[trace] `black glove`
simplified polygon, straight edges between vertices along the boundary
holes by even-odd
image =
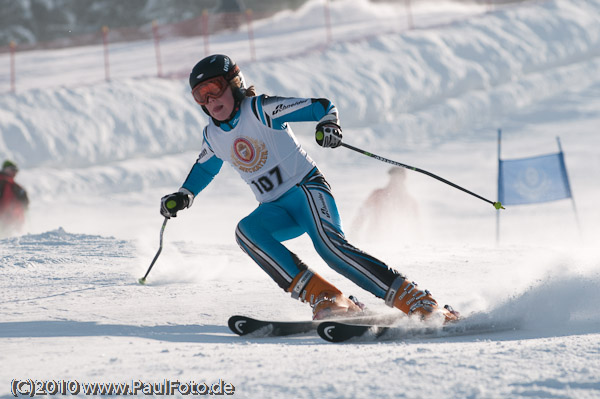
[[[177,212],[190,206],[193,198],[191,195],[183,192],[176,192],[162,197],[161,201],[161,205],[160,212],[164,217],[168,218],[177,216]]]
[[[320,146],[325,147],[335,148],[341,145],[342,141],[342,135],[340,126],[332,122],[323,122],[316,125],[316,130],[315,137],[317,142]]]

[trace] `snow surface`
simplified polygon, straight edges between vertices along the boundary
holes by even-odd
[[[137,283],[157,251],[162,218],[158,212],[160,196],[177,190],[196,158],[206,117],[190,97],[185,80],[114,78],[111,83],[77,86],[82,77],[63,74],[51,85],[0,96],[0,156],[15,160],[22,168],[17,180],[28,189],[32,203],[24,231],[0,241],[0,395],[8,398],[12,379],[75,380],[80,382],[189,381],[213,383],[220,379],[235,385],[235,398],[600,398],[600,212],[598,208],[600,164],[600,0],[574,1],[555,0],[514,6],[440,26],[336,42],[324,52],[307,50],[302,56],[274,57],[268,62],[250,62],[233,50],[248,80],[262,92],[278,95],[328,97],[340,108],[345,142],[442,176],[485,197],[495,200],[497,171],[497,128],[503,129],[502,157],[513,158],[555,152],[560,137],[575,199],[579,230],[571,200],[508,208],[500,214],[500,243],[495,241],[496,213],[492,206],[419,173],[410,173],[406,184],[419,205],[419,226],[407,226],[407,234],[376,243],[351,239],[359,234],[348,229],[349,240],[390,264],[466,315],[482,312],[498,322],[514,316],[525,320],[519,330],[474,336],[400,342],[328,344],[312,334],[278,339],[236,337],[225,325],[232,313],[289,320],[309,318],[310,309],[282,292],[234,243],[235,224],[256,206],[251,192],[228,166],[192,206],[166,225],[164,248],[144,287]],[[313,141],[313,124],[295,124],[297,137],[327,176],[347,227],[370,192],[386,184],[388,165],[345,149],[320,149]],[[377,299],[335,274],[317,257],[308,239],[304,236],[288,244],[304,261],[347,292],[355,294],[372,309],[390,311]],[[38,60],[61,70],[60,55],[82,50],[37,51]],[[353,20],[382,10],[361,1]],[[177,57],[177,41],[172,42],[170,62],[194,65]],[[277,16],[295,21],[297,13]],[[93,72],[102,75],[101,64]]]

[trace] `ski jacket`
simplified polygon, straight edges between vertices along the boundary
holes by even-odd
[[[203,132],[203,142],[199,156],[182,187],[195,196],[206,187],[219,172],[224,161],[232,165],[251,188],[257,200],[262,203],[275,200],[301,181],[316,165],[298,143],[288,122],[312,121],[316,122],[325,119],[329,122],[338,123],[337,110],[328,99],[271,97],[264,95],[242,99],[238,112],[230,121],[221,123],[211,120]]]
[[[9,176],[4,173],[0,172],[0,218],[3,220],[8,222],[13,221],[19,221],[23,220],[25,211],[29,203],[29,200],[26,191],[18,184],[14,182],[14,178]]]

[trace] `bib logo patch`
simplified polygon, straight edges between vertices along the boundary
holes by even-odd
[[[239,137],[233,143],[231,157],[234,165],[243,172],[250,173],[258,171],[259,169],[263,167],[267,160],[268,152],[264,143],[254,139],[243,137]]]

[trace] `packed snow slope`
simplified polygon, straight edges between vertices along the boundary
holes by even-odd
[[[229,315],[240,313],[264,318],[305,319],[311,315],[307,305],[291,300],[234,244],[235,223],[257,206],[252,195],[233,169],[226,167],[190,208],[167,223],[163,250],[144,287],[137,284],[156,252],[162,218],[158,212],[160,196],[177,190],[196,158],[207,118],[192,100],[185,80],[123,78],[92,86],[42,87],[0,96],[0,156],[14,160],[22,168],[17,180],[27,188],[32,202],[25,229],[0,241],[0,396],[9,397],[13,379],[159,383],[165,380],[211,384],[221,379],[235,386],[234,397],[247,398],[599,398],[600,390],[600,256],[597,247],[600,237],[599,183],[600,167],[600,1],[552,1],[530,3],[476,16],[459,23],[335,42],[328,49],[251,63],[236,55],[247,81],[266,94],[330,98],[339,108],[345,142],[436,174],[495,201],[497,170],[497,129],[503,129],[502,158],[515,158],[557,152],[556,137],[560,137],[575,200],[507,208],[500,214],[500,240],[496,243],[496,210],[488,204],[422,174],[409,172],[406,185],[418,204],[418,218],[385,239],[370,242],[350,227],[368,193],[386,184],[388,165],[345,149],[322,149],[313,142],[314,123],[293,125],[299,140],[332,184],[350,241],[406,274],[442,302],[451,304],[465,315],[482,312],[498,322],[515,317],[523,320],[518,330],[475,336],[372,344],[360,342],[332,346],[311,334],[281,339],[238,338],[225,327]],[[347,293],[354,293],[372,309],[390,312],[380,301],[336,274],[316,255],[306,236],[286,244],[305,261]],[[40,62],[60,68],[59,52],[38,52]]]

